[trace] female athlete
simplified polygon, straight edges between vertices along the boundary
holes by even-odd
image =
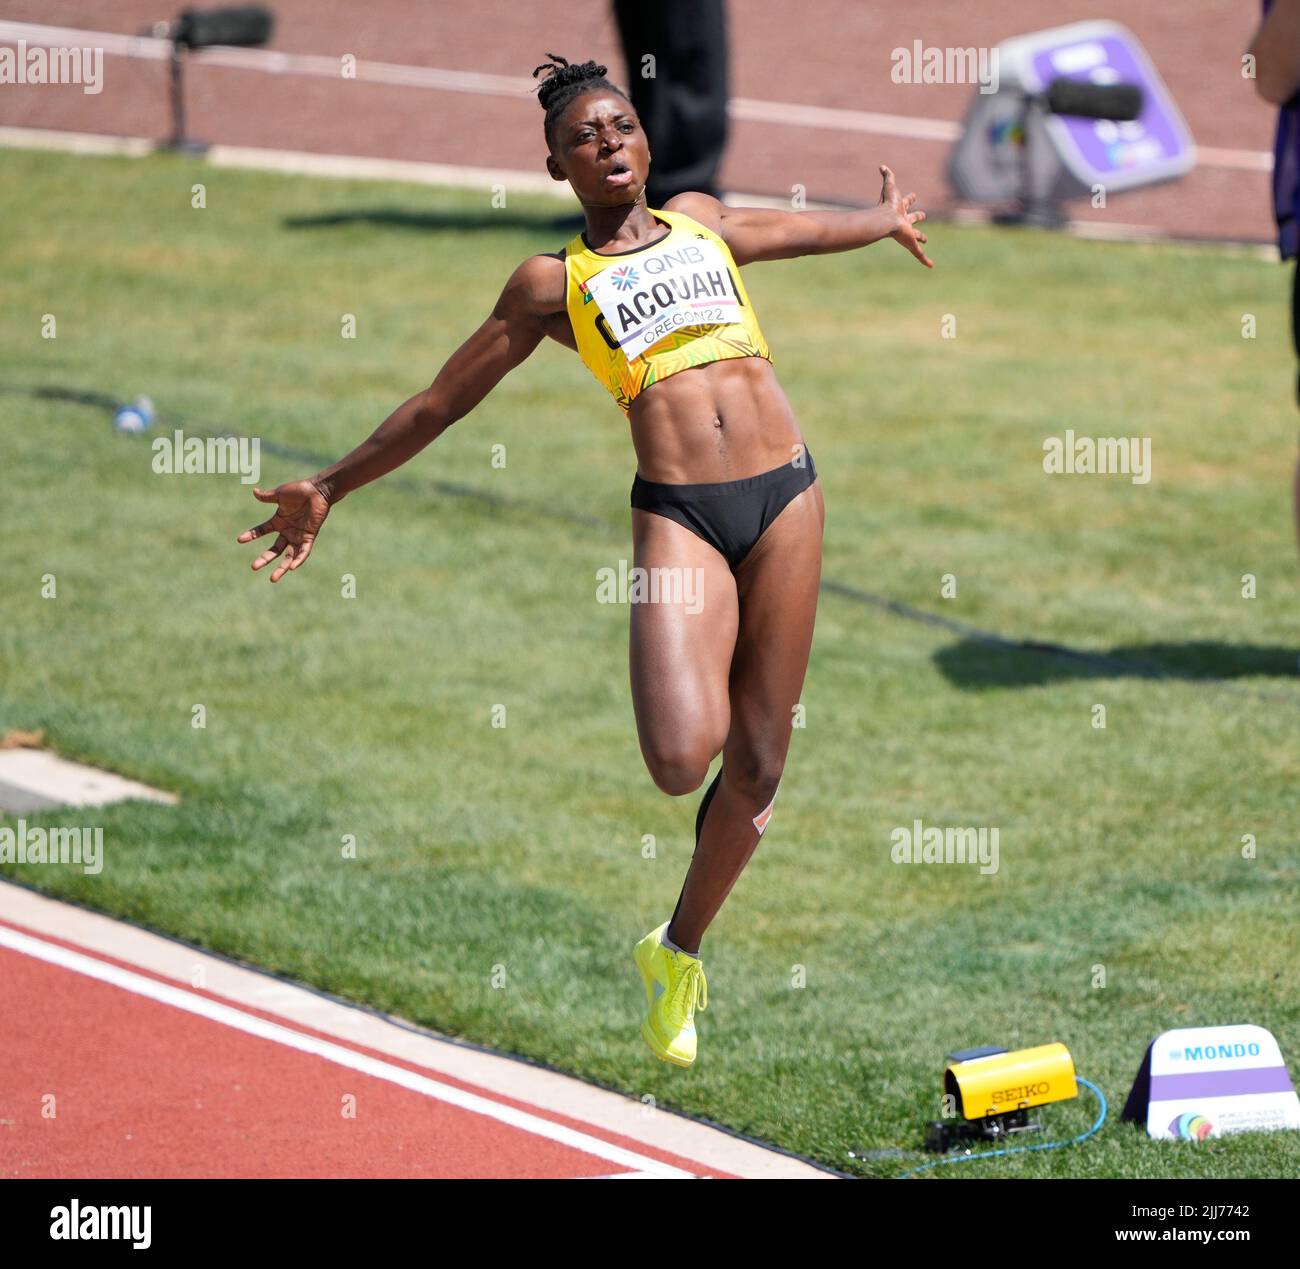
[[[719,752],[723,762],[698,807],[695,851],[673,916],[634,946],[647,995],[641,1036],[659,1059],[689,1067],[697,1055],[695,1012],[708,1004],[700,941],[754,851],[771,817],[809,658],[820,578],[824,504],[815,466],[781,386],[738,268],[748,263],[849,250],[892,237],[929,268],[915,195],[900,196],[887,166],[879,205],[865,211],[795,212],[730,208],[711,196],[685,192],[652,211],[643,195],[652,155],[628,96],[605,78],[607,67],[550,56],[538,69],[549,175],[570,184],[583,209],[586,227],[562,251],[530,257],[515,269],[487,320],[448,360],[430,386],[402,404],[364,443],[320,474],[254,495],[278,506],[273,517],[239,535],[241,544],[278,534],[252,565],[276,582],[305,563],[327,514],[345,495],[404,464],[477,404],[547,336],[577,352],[627,416],[638,466],[631,493],[634,566],[645,578],[694,579],[703,602],[685,602],[686,585],[670,586],[668,600],[631,604],[630,662],[633,703],[642,755],[656,785],[673,796],[698,790]]]

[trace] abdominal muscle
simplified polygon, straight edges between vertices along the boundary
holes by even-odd
[[[639,474],[646,481],[676,484],[717,483],[762,474],[792,460],[802,452],[803,436],[770,362],[757,356],[713,362],[678,372],[648,387],[632,402],[629,417]]]

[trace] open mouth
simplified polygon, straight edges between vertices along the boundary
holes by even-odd
[[[627,186],[633,181],[633,172],[625,163],[615,163],[605,177],[605,183],[614,186]]]

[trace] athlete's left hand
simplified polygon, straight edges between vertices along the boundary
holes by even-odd
[[[236,541],[242,544],[250,542],[274,532],[278,534],[274,543],[252,562],[251,567],[256,572],[284,554],[270,576],[271,582],[278,582],[287,572],[297,570],[310,555],[316,537],[330,509],[330,499],[314,479],[288,482],[268,491],[255,487],[252,492],[257,501],[277,504],[277,511],[271,518],[239,534]]]
[[[903,197],[898,193],[893,172],[888,166],[881,165],[880,170],[883,179],[880,206],[888,208],[897,221],[897,227],[887,235],[908,249],[925,267],[934,268],[933,263],[926,254],[922,245],[928,241],[926,234],[914,227],[926,218],[926,212],[912,209],[918,197],[914,192]]]

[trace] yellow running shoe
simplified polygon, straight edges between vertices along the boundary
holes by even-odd
[[[641,1028],[642,1038],[659,1059],[684,1067],[692,1065],[696,1057],[697,1041],[694,1018],[696,1008],[702,1011],[707,1008],[707,986],[701,959],[684,952],[676,952],[664,945],[662,939],[669,923],[665,923],[645,936],[634,948],[634,959],[645,983],[648,1011]]]

